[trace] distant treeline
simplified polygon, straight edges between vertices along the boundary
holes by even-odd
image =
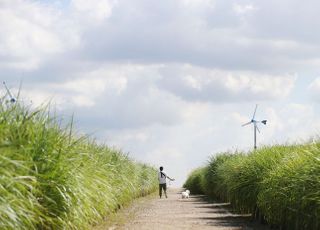
[[[58,119],[50,115],[49,109],[30,109],[18,104],[0,104],[0,229],[88,229],[90,225],[97,223],[116,210],[133,199],[147,194],[155,190],[157,186],[156,170],[148,165],[137,163],[121,152],[99,144],[87,137],[76,135],[70,122],[69,127],[62,128]]]
[[[280,145],[265,147],[250,153],[223,153],[211,157],[207,165],[204,167],[196,169],[190,174],[184,186],[194,193],[206,194],[215,199],[226,202],[230,202],[235,212],[246,214],[251,213],[253,217],[272,226],[278,227],[289,230],[320,230],[320,142],[298,145],[284,146]]]

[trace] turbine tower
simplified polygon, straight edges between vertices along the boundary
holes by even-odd
[[[258,105],[256,105],[251,121],[244,124],[241,126],[246,126],[252,124],[253,124],[254,128],[254,149],[258,148],[257,147],[257,130],[260,134],[260,131],[257,125],[259,123],[261,123],[265,125],[267,124],[267,120],[260,120],[262,121],[255,120],[255,117]]]

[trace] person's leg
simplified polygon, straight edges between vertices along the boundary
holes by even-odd
[[[162,196],[162,184],[159,184],[159,195],[161,199]]]
[[[165,183],[163,186],[165,197],[168,198],[167,194],[166,190],[167,192],[167,187]]]

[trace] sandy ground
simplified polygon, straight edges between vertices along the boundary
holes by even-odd
[[[113,230],[117,229],[122,230],[128,229],[137,230],[155,230],[159,229],[164,230],[173,230],[181,229],[185,230],[189,229],[200,230],[212,229],[231,230],[237,230],[241,229],[250,230],[254,229],[261,230],[268,230],[269,228],[258,224],[250,222],[250,217],[247,215],[241,215],[233,214],[228,211],[229,205],[224,203],[210,203],[205,200],[203,196],[195,196],[191,195],[189,199],[181,199],[181,189],[169,189],[168,194],[168,199],[164,198],[160,199],[154,195],[148,198],[143,198],[136,202],[135,202],[129,207],[122,210],[117,214],[118,216],[109,221],[109,224],[104,223],[94,228],[94,230]],[[113,224],[110,226],[110,221]]]

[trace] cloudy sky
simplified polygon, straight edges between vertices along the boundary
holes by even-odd
[[[231,150],[250,150],[253,144],[253,127],[241,127],[252,115],[255,104],[259,104],[257,119],[269,119],[268,125],[261,127],[257,145],[265,145],[307,140],[318,135],[320,130],[320,29],[319,1],[271,0],[118,0],[0,0],[0,77],[15,92],[22,81],[22,97],[27,104],[31,99],[34,106],[50,100],[55,104],[59,114],[67,119],[74,113],[79,132],[89,133],[99,141],[121,149],[137,160],[150,163],[156,166],[163,165],[169,175],[176,178],[175,186],[181,185],[190,171],[195,167],[203,165],[211,154]]]

